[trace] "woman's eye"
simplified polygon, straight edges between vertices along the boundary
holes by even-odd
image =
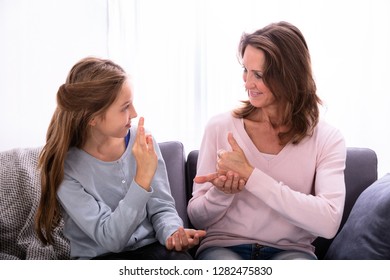
[[[257,79],[262,79],[262,75],[258,73],[256,73],[254,74]]]

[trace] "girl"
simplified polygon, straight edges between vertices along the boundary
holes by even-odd
[[[158,146],[151,135],[145,134],[144,119],[140,117],[137,129],[130,123],[137,115],[133,103],[133,91],[130,80],[123,69],[111,61],[97,58],[85,58],[77,63],[71,70],[65,83],[59,89],[57,95],[57,106],[47,132],[47,142],[40,154],[39,167],[41,171],[42,193],[39,207],[36,218],[36,230],[43,243],[53,243],[52,232],[63,216],[64,222],[64,235],[69,239],[71,248],[71,258],[79,259],[192,259],[185,250],[198,244],[205,232],[188,229],[183,229],[181,220],[177,214],[171,194],[164,162]]]

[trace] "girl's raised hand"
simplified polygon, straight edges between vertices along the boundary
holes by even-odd
[[[136,137],[132,150],[134,156],[137,164],[136,170],[136,174],[134,179],[136,183],[149,192],[152,180],[156,170],[158,161],[156,153],[154,149],[153,140],[152,136],[145,133],[144,122],[144,118],[140,117],[137,130]]]

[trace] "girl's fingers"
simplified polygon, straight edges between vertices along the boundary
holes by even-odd
[[[180,227],[182,228],[179,228],[179,235],[182,247],[182,248],[187,249],[189,244],[189,239],[188,241],[187,235],[184,229],[184,228]]]
[[[180,237],[178,232],[176,232],[174,236],[175,250],[177,251],[181,251],[182,249],[182,245],[180,241]]]
[[[148,149],[149,152],[154,152],[154,150],[153,137],[151,135],[147,135],[146,138],[146,142]]]
[[[145,135],[144,123],[144,119],[142,116],[139,120],[138,125],[136,138],[139,145],[142,147],[145,145],[145,140],[146,142]]]
[[[138,123],[138,127],[143,127],[144,125],[144,117],[140,117]]]
[[[172,250],[174,246],[173,247],[173,242],[172,237],[169,237],[166,242],[166,247],[168,250]]]

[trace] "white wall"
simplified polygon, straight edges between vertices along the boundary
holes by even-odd
[[[33,0],[0,0],[0,135],[0,151],[17,147],[27,147],[43,145],[48,125],[55,106],[55,98],[58,87],[64,82],[67,74],[73,64],[84,56],[93,55],[107,57],[107,5],[105,0]]]

